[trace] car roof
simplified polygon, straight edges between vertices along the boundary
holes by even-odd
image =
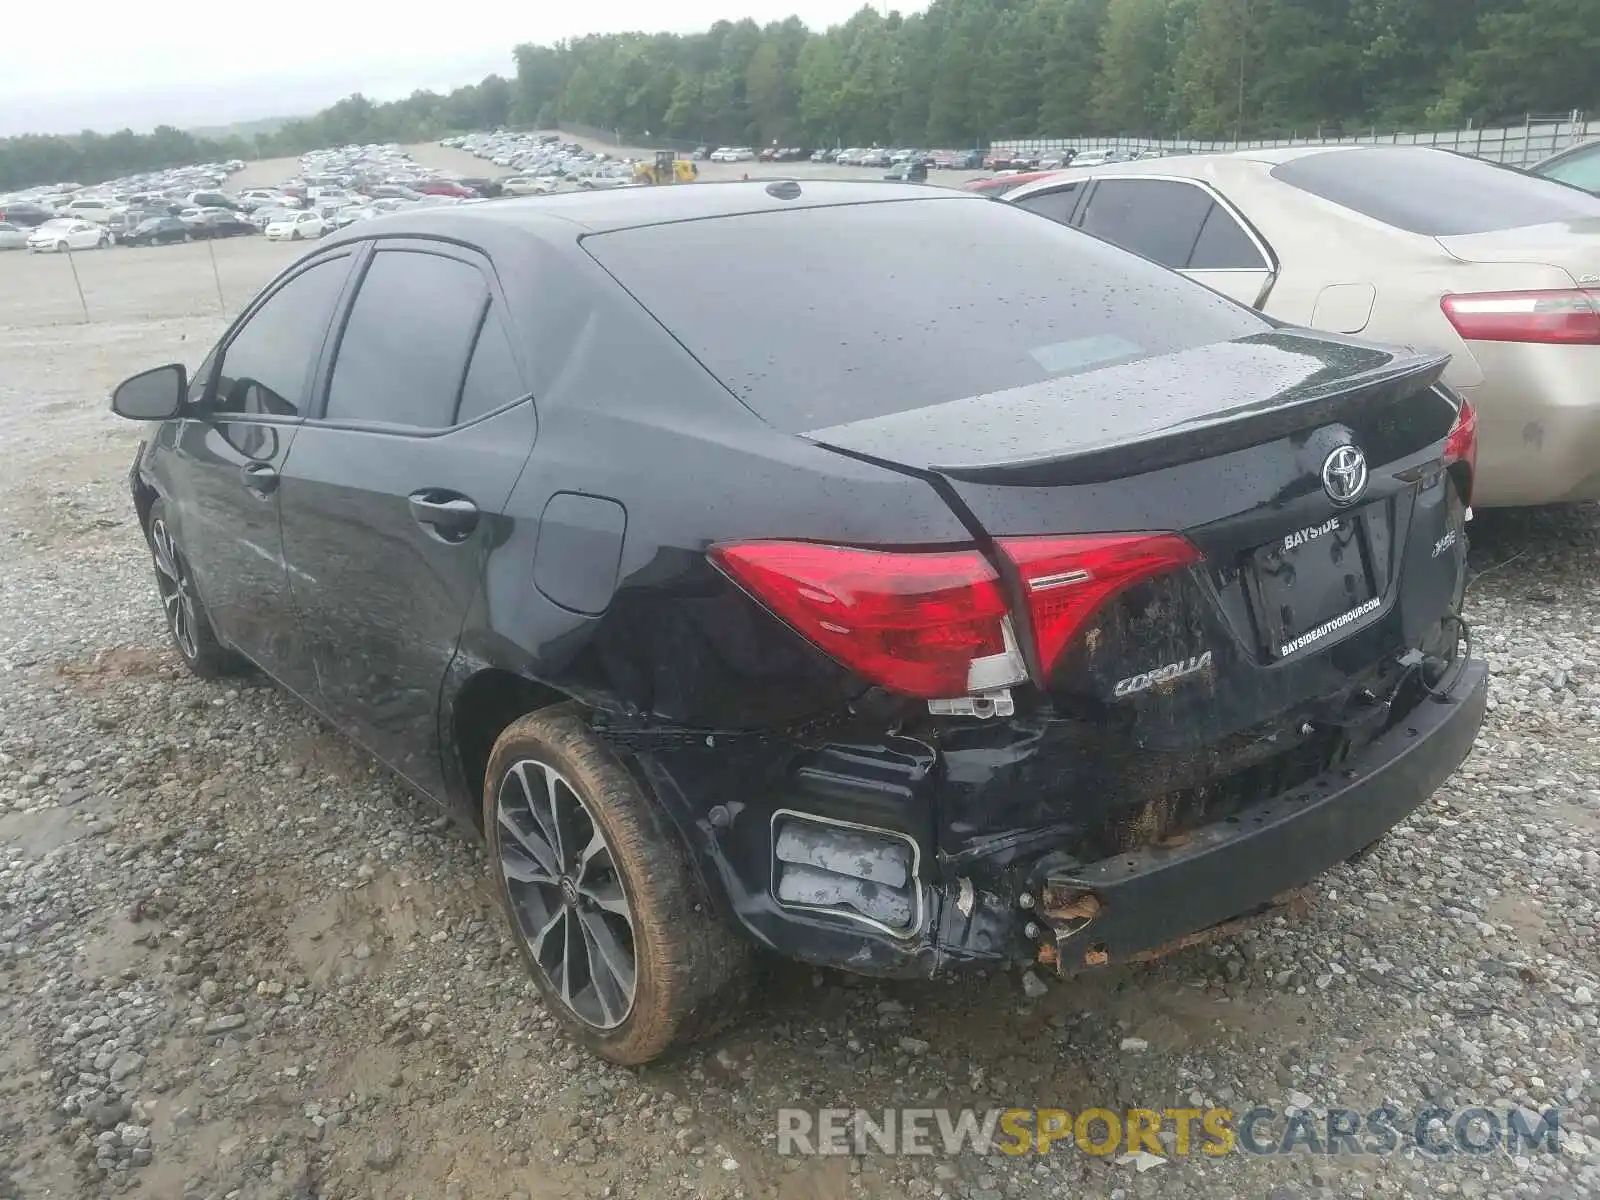
[[[1268,169],[1290,162],[1319,155],[1380,150],[1393,153],[1442,154],[1451,152],[1433,147],[1358,144],[1328,145],[1267,148],[1174,155],[1150,159],[1066,167],[1043,178],[1019,185],[1013,198],[1025,196],[1077,178],[1087,178],[1090,170],[1099,178],[1128,175],[1145,175],[1220,181],[1245,177],[1259,178]]]
[[[915,200],[981,200],[961,191],[885,181],[769,180],[690,184],[677,186],[627,188],[596,192],[580,191],[390,214],[354,235],[361,238],[383,235],[468,236],[474,229],[498,228],[550,233],[564,225],[577,235],[653,225],[766,212],[854,204]]]

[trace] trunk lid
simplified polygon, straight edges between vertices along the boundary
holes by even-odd
[[[820,445],[926,477],[994,555],[1011,595],[1010,609],[1037,652],[1038,581],[1016,565],[1018,540],[1130,531],[1179,532],[1200,551],[1200,562],[1138,580],[1103,603],[1051,662],[1034,652],[1029,673],[1044,703],[1085,730],[1105,766],[1107,787],[1142,769],[1162,791],[1242,769],[1314,738],[1331,745],[1359,693],[1391,690],[1398,657],[1409,648],[1454,646],[1450,617],[1464,580],[1464,505],[1439,460],[1457,408],[1436,384],[1447,358],[1278,329],[1236,341],[1103,368],[1065,379],[813,432]],[[1323,483],[1329,458],[1351,446],[1366,457],[1363,486],[1342,504]]]
[[[1537,264],[1565,271],[1577,285],[1588,287],[1600,285],[1600,218],[1586,218],[1473,234],[1442,236],[1436,239],[1453,257],[1465,262],[1488,264]]]
[[[1336,421],[1358,421],[1439,380],[1448,356],[1385,348],[1290,330],[1273,330],[1258,335],[1140,359],[1029,385],[809,431],[804,436],[826,447],[860,457],[972,483],[1034,487],[1096,483],[1221,455]]]

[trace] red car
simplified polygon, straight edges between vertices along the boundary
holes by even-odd
[[[963,185],[965,190],[987,195],[998,195],[1020,185],[1044,178],[1055,173],[1054,171],[1035,171],[1033,172],[1020,172],[971,181]]]
[[[416,185],[414,189],[424,194],[448,196],[460,198],[472,198],[478,194],[471,189],[451,180],[430,180]]]

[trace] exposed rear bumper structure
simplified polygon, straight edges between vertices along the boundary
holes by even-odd
[[[1391,727],[1334,768],[1177,836],[1094,861],[1077,861],[1070,822],[999,839],[979,853],[940,853],[933,810],[960,782],[935,748],[903,737],[879,746],[829,744],[806,750],[784,775],[756,782],[757,764],[773,762],[772,746],[752,746],[749,758],[721,744],[716,751],[633,747],[644,774],[676,821],[731,915],[757,942],[789,958],[881,976],[928,977],[964,963],[1043,962],[1066,972],[1140,958],[1202,938],[1256,912],[1367,847],[1427,799],[1468,754],[1486,709],[1487,669],[1468,661],[1445,696],[1424,698]]]
[[[1428,798],[1469,752],[1486,707],[1487,669],[1481,662],[1467,663],[1449,699],[1425,699],[1394,728],[1377,738],[1356,761],[1220,822],[1197,827],[1176,844],[1144,847],[1085,865],[1057,865],[1047,856],[1040,864],[1039,922],[1053,930],[1062,970],[1126,960],[1253,911],[1366,848]]]

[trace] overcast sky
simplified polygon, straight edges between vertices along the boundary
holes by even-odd
[[[692,32],[721,19],[752,18],[762,23],[795,14],[816,28],[842,21],[863,5],[863,0],[678,0],[669,6],[650,0],[584,0],[582,4],[508,3],[503,0],[451,0],[443,4],[409,2],[346,4],[322,0],[303,5],[229,5],[171,10],[176,19],[105,0],[80,0],[46,23],[53,36],[28,36],[25,26],[41,21],[40,11],[5,23],[12,36],[0,36],[0,136],[26,132],[112,131],[127,126],[142,131],[164,123],[186,128],[315,111],[356,90],[386,100],[420,87],[440,89],[476,81],[491,72],[512,73],[511,49],[520,41],[549,42],[586,33],[640,29]],[[893,6],[907,11],[921,5],[902,2]]]

